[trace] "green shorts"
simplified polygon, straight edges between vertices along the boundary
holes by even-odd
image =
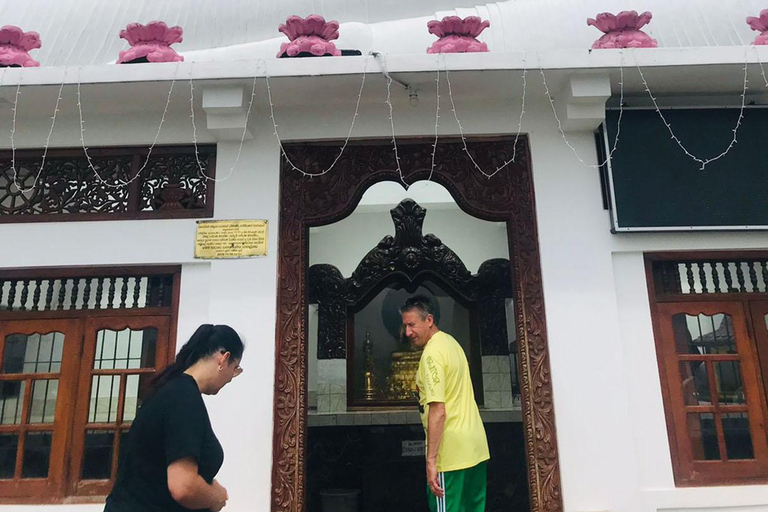
[[[441,486],[445,492],[444,496],[440,498],[434,496],[427,485],[427,491],[428,501],[431,512],[485,512],[486,494],[486,480],[487,466],[486,462],[482,462],[475,466],[460,470],[438,473]]]

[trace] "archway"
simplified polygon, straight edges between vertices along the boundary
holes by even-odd
[[[446,187],[462,210],[480,219],[505,222],[507,226],[517,317],[522,404],[531,505],[532,512],[558,512],[562,510],[559,467],[543,299],[533,185],[527,136],[520,136],[515,149],[513,138],[475,139],[467,143],[468,150],[481,167],[491,170],[510,159],[516,149],[516,162],[489,179],[477,171],[465,152],[461,141],[441,142],[436,149],[434,173],[432,169],[432,143],[422,140],[398,141],[398,156],[407,183],[430,178]],[[396,158],[389,141],[360,141],[349,145],[332,170],[326,174],[309,179],[284,162],[281,167],[280,216],[278,269],[279,279],[277,311],[272,488],[272,511],[299,512],[305,509],[307,405],[307,348],[306,337],[308,245],[308,228],[336,222],[352,213],[368,186],[380,181],[401,181]],[[309,173],[318,173],[329,166],[338,155],[339,143],[296,143],[285,148],[293,164]]]

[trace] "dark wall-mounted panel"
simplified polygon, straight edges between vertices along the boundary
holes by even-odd
[[[768,145],[768,108],[746,108],[737,135],[737,142],[726,155],[701,169],[701,164],[688,157],[671,135],[655,110],[624,110],[621,122],[619,142],[609,166],[613,231],[712,230],[768,229],[768,166],[765,150]],[[690,153],[704,160],[715,157],[724,151],[730,143],[739,117],[739,108],[707,108],[703,109],[669,109],[661,111],[675,134]],[[606,124],[608,148],[613,146],[617,131],[618,111],[608,111]]]

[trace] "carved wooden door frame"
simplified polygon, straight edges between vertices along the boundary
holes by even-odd
[[[540,265],[533,184],[528,139],[522,134],[517,141],[511,137],[475,139],[467,141],[467,149],[483,170],[493,170],[514,157],[516,161],[490,178],[483,176],[466,154],[461,141],[439,142],[433,160],[431,140],[399,140],[396,154],[389,140],[351,142],[328,173],[309,178],[294,168],[315,174],[329,168],[337,158],[341,144],[333,142],[291,144],[284,147],[290,163],[283,157],[281,167],[275,379],[272,487],[272,512],[303,512],[306,508],[307,360],[306,328],[307,322],[307,276],[309,249],[309,228],[339,221],[352,213],[366,190],[375,183],[385,181],[412,183],[418,180],[430,179],[446,187],[462,210],[475,217],[489,221],[506,222],[514,288],[523,416],[530,497],[532,512],[561,512],[563,508]]]

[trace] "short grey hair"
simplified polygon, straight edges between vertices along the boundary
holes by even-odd
[[[435,308],[430,298],[424,295],[417,295],[409,298],[405,302],[400,308],[399,311],[401,315],[408,312],[414,311],[418,312],[422,320],[426,319],[429,314],[435,316]]]

